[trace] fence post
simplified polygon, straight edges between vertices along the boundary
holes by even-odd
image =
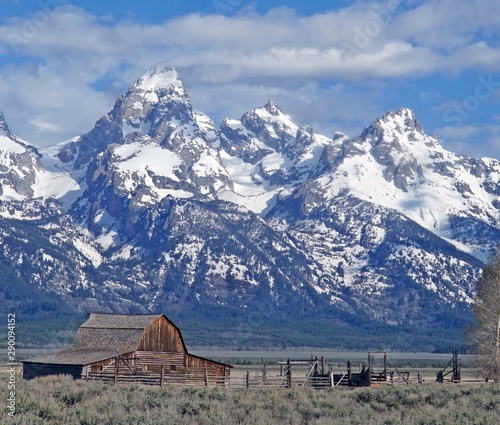
[[[246,378],[246,388],[249,389],[250,385],[250,375],[248,370],[247,369]]]
[[[333,389],[334,387],[334,376],[333,372],[330,372],[330,384]]]
[[[115,357],[115,363],[114,378],[114,382],[116,385],[117,380],[119,364],[119,360],[118,351]]]
[[[453,348],[453,382],[460,382],[461,379],[459,357],[457,348]]]
[[[262,372],[263,384],[266,385],[267,385],[267,365],[263,358],[262,361]]]
[[[208,387],[208,369],[205,369],[205,373],[204,377],[205,383],[205,387]]]
[[[387,381],[387,354],[388,353],[384,352],[384,369],[383,373],[384,377],[384,381]]]
[[[288,369],[288,388],[292,388],[292,377],[291,362],[289,358],[287,363]]]
[[[162,364],[161,366],[160,383],[160,387],[162,387],[164,383],[164,367]]]

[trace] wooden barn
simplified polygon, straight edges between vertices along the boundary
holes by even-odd
[[[180,329],[164,315],[135,315],[91,314],[89,319],[81,325],[70,349],[51,355],[27,360],[23,362],[23,379],[31,379],[37,377],[58,374],[67,374],[76,379],[104,380],[118,382],[140,382],[161,385],[165,383],[203,385],[215,384],[224,385],[229,382],[230,370],[231,366],[188,353]]]

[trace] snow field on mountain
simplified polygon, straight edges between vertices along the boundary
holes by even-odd
[[[218,193],[218,198],[241,205],[258,214],[262,213],[269,205],[270,200],[279,193],[279,189],[274,189],[256,173],[255,166],[242,160],[235,156],[231,156],[222,149],[220,154],[223,166],[231,177],[233,184],[233,190],[224,190]]]
[[[114,148],[114,153],[116,156],[116,164],[119,169],[129,173],[138,172],[143,173],[150,169],[153,173],[167,177],[173,180],[178,180],[175,172],[182,163],[182,159],[176,154],[168,150],[154,144],[145,144],[137,143],[125,144]]]
[[[179,87],[183,87],[182,82],[178,78],[178,72],[174,69],[163,69],[151,68],[143,77],[138,80],[138,87],[148,91],[154,91],[173,87],[177,88]]]
[[[16,154],[25,153],[26,149],[24,146],[8,137],[4,134],[0,134],[0,164],[7,167],[14,165],[12,161],[12,153]]]

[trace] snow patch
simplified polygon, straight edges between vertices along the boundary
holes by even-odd
[[[72,242],[75,248],[85,257],[91,261],[92,265],[96,268],[101,265],[103,261],[102,257],[98,251],[89,244],[79,239],[73,239]]]

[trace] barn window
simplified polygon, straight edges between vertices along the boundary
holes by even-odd
[[[170,370],[172,371],[176,371],[176,365],[170,365]]]

